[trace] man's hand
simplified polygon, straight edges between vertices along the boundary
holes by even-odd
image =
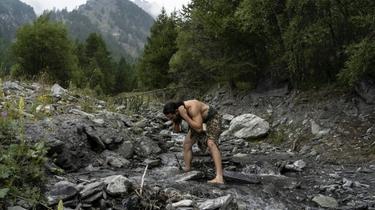
[[[186,118],[184,117],[188,116],[186,108],[184,106],[180,106],[178,109],[178,111],[181,117]]]

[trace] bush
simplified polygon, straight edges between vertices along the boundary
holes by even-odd
[[[352,86],[357,82],[364,76],[369,76],[375,78],[375,41],[367,38],[360,42],[355,44],[350,45],[347,49],[347,53],[349,57],[345,64],[345,68],[340,72],[338,76],[340,81],[345,84]]]
[[[23,139],[16,134],[19,133],[19,128],[23,127],[20,123],[9,117],[6,112],[2,112],[0,118],[0,155],[0,210],[10,205],[14,205],[16,200],[22,199],[34,206],[43,201],[44,199],[41,191],[45,174],[44,171],[44,164],[46,160],[46,155],[47,151],[44,143],[40,142],[33,145],[27,145]]]

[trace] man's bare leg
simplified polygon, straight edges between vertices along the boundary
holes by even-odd
[[[224,183],[223,174],[222,164],[221,153],[217,146],[213,141],[209,139],[207,142],[207,145],[209,149],[211,155],[214,162],[216,173],[216,177],[208,182],[209,183],[219,184],[223,184]]]
[[[191,132],[189,131],[185,138],[184,142],[183,143],[183,153],[185,166],[184,171],[187,172],[191,170],[192,154],[192,146],[195,142],[191,137]]]

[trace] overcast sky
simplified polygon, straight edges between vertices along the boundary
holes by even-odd
[[[76,8],[80,5],[84,4],[88,0],[20,0],[28,4],[34,8],[34,10],[37,14],[41,14],[44,10],[52,10],[53,8],[60,9],[67,8],[69,11]],[[186,4],[191,1],[189,0],[148,0],[149,2],[154,3],[155,3],[161,7],[164,6],[168,13],[172,12],[174,9],[179,10],[182,6],[182,4]]]

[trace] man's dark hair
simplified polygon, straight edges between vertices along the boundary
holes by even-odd
[[[184,103],[183,101],[179,101],[177,102],[169,102],[164,105],[163,112],[166,115],[172,113],[174,114],[178,108],[179,107],[183,105],[184,107]]]

